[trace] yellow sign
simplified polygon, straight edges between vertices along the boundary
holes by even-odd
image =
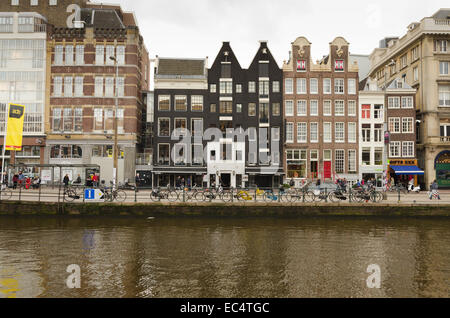
[[[11,104],[9,106],[9,112],[7,122],[6,145],[5,149],[7,150],[22,151],[23,126],[24,122],[25,106],[21,105]]]

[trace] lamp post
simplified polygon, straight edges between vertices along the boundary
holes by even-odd
[[[116,69],[115,78],[115,103],[114,122],[113,127],[114,125],[114,137],[113,158],[113,189],[115,190],[117,186],[118,182],[118,127],[118,81],[118,65],[117,60],[115,57],[111,56],[109,58],[114,61],[115,69]]]

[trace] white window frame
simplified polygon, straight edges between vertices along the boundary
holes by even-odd
[[[414,127],[413,122],[414,124],[414,118],[412,117],[403,117],[402,120],[402,133],[414,133]],[[411,129],[404,129],[406,124]]]
[[[293,78],[285,78],[285,94],[293,94]]]
[[[286,143],[294,143],[294,123],[292,122],[286,122]],[[250,142],[250,137],[249,140]],[[289,131],[290,129],[290,133]]]
[[[401,133],[401,128],[402,130],[400,117],[389,117],[388,120],[388,128],[390,133],[392,134],[396,133],[395,134]],[[396,124],[398,124],[398,130],[394,128],[396,128]],[[391,131],[391,127],[393,128]]]
[[[309,101],[310,105],[310,116],[319,116],[319,105],[318,107],[319,101],[317,100],[311,100]],[[315,103],[315,107],[313,106]]]
[[[285,103],[285,116],[294,116],[294,101],[292,100],[286,100]],[[287,106],[290,105],[289,107]]]
[[[347,115],[350,116],[356,116],[357,105],[356,100],[348,100],[347,103],[347,108],[348,112]]]
[[[450,105],[450,85],[438,85],[438,91],[439,107],[449,107]]]
[[[308,127],[307,122],[297,122],[297,143],[307,143],[308,129]]]
[[[335,105],[334,116],[345,116],[345,101],[343,100],[335,100]],[[342,107],[341,105],[338,109],[338,103],[341,104],[342,102]],[[337,110],[341,110],[342,108],[342,112],[341,112]]]
[[[299,94],[307,94],[307,83],[306,78],[296,78],[296,93]]]
[[[313,143],[318,143],[319,141],[319,123],[317,122],[311,122],[310,125],[310,142]],[[315,133],[315,137],[314,135]]]
[[[326,143],[331,143],[332,141],[332,123],[330,122],[323,122],[323,142]],[[327,130],[326,126],[327,128],[328,126],[328,132]]]
[[[389,157],[396,158],[401,156],[401,142],[399,141],[391,141],[389,145]],[[398,154],[393,153],[394,146],[395,147],[397,147]]]
[[[75,61],[76,65],[83,65],[84,63],[84,45],[76,45],[75,50]]]
[[[318,79],[316,78],[311,78],[310,81],[310,94],[318,94],[319,90],[318,83]]]
[[[297,113],[297,116],[307,116],[307,101],[305,100],[297,100],[297,105],[296,109]]]
[[[335,122],[335,143],[345,143],[345,123],[343,122]],[[338,127],[342,127],[342,131],[341,133],[338,129]]]
[[[335,152],[335,159],[334,157],[335,171],[337,173],[345,173],[345,150],[343,149],[336,149]],[[343,159],[339,158],[339,161],[343,160],[342,161],[342,171],[341,171],[337,169],[338,157],[338,152],[342,153]]]
[[[337,94],[341,95],[344,94],[345,90],[345,83],[344,78],[335,78],[334,81],[334,93]]]
[[[356,80],[354,79],[348,79],[348,94],[355,95],[356,93]]]
[[[357,139],[356,137],[357,133],[356,122],[348,122],[348,142],[351,143],[356,143]]]
[[[323,94],[331,94],[332,90],[331,79],[329,78],[324,78],[323,81]]]
[[[401,108],[407,109],[411,109],[414,108],[413,97],[411,96],[402,96],[401,99]]]
[[[396,96],[390,96],[392,97],[388,97],[388,108],[391,109],[400,109],[401,106],[400,101],[400,97]]]
[[[449,70],[450,62],[448,61],[439,61],[439,75],[449,75]]]
[[[402,157],[408,157],[406,158],[414,157],[414,141],[403,141],[402,144]]]
[[[273,81],[272,84],[272,92],[275,93],[279,93],[280,91],[280,82],[278,81]]]
[[[216,84],[210,84],[210,93],[216,93],[217,91]]]
[[[324,100],[323,103],[323,116],[332,116],[332,101],[330,100]],[[326,109],[325,104],[325,103],[329,104],[329,108],[327,107]]]
[[[348,172],[356,172],[357,170],[356,165],[357,167],[356,161],[357,163],[356,156],[356,150],[354,149],[349,149],[348,152]]]

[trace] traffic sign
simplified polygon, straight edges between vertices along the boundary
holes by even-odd
[[[85,189],[84,196],[85,202],[104,202],[104,193],[99,189]]]

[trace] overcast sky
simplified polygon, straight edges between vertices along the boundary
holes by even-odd
[[[200,58],[208,56],[210,67],[223,41],[229,41],[243,68],[248,67],[256,52],[260,40],[268,40],[269,48],[281,67],[283,59],[287,61],[291,43],[299,36],[305,36],[312,44],[312,52],[314,61],[329,53],[329,44],[336,36],[343,36],[350,44],[350,53],[355,54],[370,54],[384,36],[403,36],[410,22],[419,21],[424,17],[433,15],[439,8],[450,7],[449,0],[375,0],[358,1],[298,0],[108,0],[107,3],[120,3],[125,11],[134,11],[151,57],[189,57]]]

